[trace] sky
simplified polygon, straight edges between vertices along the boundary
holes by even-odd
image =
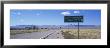
[[[72,22],[70,23],[64,22],[64,16],[83,16],[84,20],[84,21],[79,24],[82,25],[101,25],[101,10],[81,10],[67,9],[50,9],[52,10],[48,9],[11,9],[10,12],[10,24],[11,26],[18,25],[63,25],[74,24],[78,24],[75,22],[76,23]]]

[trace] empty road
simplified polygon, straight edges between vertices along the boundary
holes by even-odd
[[[26,33],[21,34],[11,35],[10,36],[11,39],[64,39],[64,38],[61,32],[59,31],[61,30],[49,30],[51,31],[43,32],[38,32]]]

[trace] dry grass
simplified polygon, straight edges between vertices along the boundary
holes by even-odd
[[[100,39],[101,37],[101,30],[99,29],[80,29],[79,34],[79,38],[82,39]],[[64,38],[69,39],[77,39],[78,37],[78,30],[76,29],[62,29],[61,31],[64,36]]]
[[[41,29],[37,30],[10,30],[10,35],[20,34],[24,33],[28,33],[37,32],[45,32],[49,30],[46,29]]]

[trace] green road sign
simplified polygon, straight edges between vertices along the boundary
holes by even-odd
[[[83,16],[64,16],[64,22],[83,22]]]

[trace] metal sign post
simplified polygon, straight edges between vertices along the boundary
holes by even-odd
[[[78,40],[79,38],[79,22],[83,22],[83,16],[64,16],[64,22],[69,22],[67,23],[74,22],[78,22]],[[68,29],[69,31],[69,26]]]
[[[78,23],[78,40],[79,38],[79,21]]]

